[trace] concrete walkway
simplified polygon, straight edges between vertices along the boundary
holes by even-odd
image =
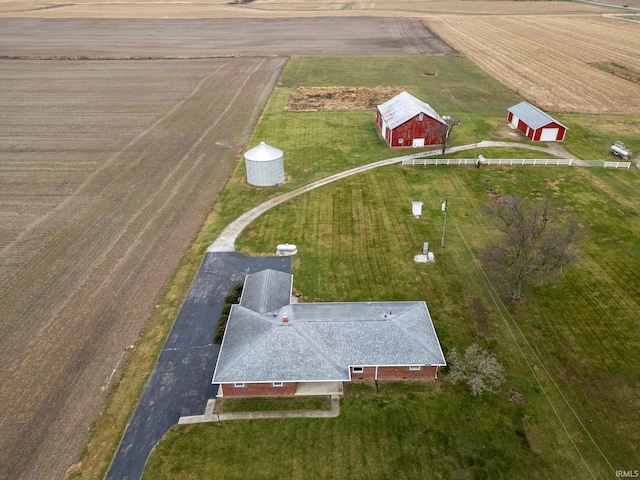
[[[226,227],[208,248],[207,252],[235,252],[235,241],[240,234],[248,225],[265,212],[278,205],[309,191],[347,177],[380,167],[400,163],[405,160],[441,155],[441,149],[413,154],[383,160],[350,169],[330,176],[281,195],[265,202],[242,215]],[[477,143],[454,147],[447,149],[447,154],[479,148],[498,147],[518,148],[545,152],[567,158],[571,157],[563,148],[556,145],[550,148],[511,142],[483,141]]]
[[[215,403],[215,399],[209,400],[204,415],[186,416],[179,419],[179,424],[190,424],[212,422],[219,422],[231,420],[277,419],[300,418],[334,418],[339,416],[340,410],[339,395],[331,395],[331,406],[330,410],[307,410],[291,411],[269,412],[246,412],[224,413],[214,413]]]

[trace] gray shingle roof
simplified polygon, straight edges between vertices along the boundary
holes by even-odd
[[[259,313],[239,304],[232,308],[212,383],[295,381],[349,381],[349,366],[426,365],[446,365],[445,360],[425,301],[408,302],[316,303],[283,305],[269,311]],[[249,274],[244,291],[254,283]],[[271,276],[260,272],[262,280]],[[288,323],[283,323],[284,313],[288,318]]]
[[[441,123],[446,123],[431,106],[413,96],[407,92],[404,91],[377,107],[382,117],[385,121],[389,128],[393,129],[421,113],[425,114]]]
[[[549,123],[553,122],[565,128],[567,127],[565,126],[541,110],[525,101],[520,103],[509,108],[508,111],[515,115],[531,128],[535,130],[549,124]]]
[[[247,276],[245,282],[241,299],[240,304],[252,310],[262,313],[273,310],[290,303],[290,297],[292,282],[292,275],[284,272],[268,269]]]

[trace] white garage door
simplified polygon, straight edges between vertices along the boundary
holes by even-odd
[[[417,139],[413,139],[412,147],[423,147],[424,145],[425,139],[423,138],[415,138]]]
[[[543,128],[541,134],[540,141],[556,141],[558,135],[559,129],[560,128]]]
[[[518,128],[519,119],[514,113],[512,116],[511,124],[516,128]]]

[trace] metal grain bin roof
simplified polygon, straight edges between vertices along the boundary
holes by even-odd
[[[259,145],[251,149],[244,154],[245,159],[258,162],[263,161],[271,161],[276,160],[283,157],[283,153],[280,149],[273,147],[261,141]]]

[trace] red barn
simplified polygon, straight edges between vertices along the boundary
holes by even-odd
[[[377,114],[376,121],[381,130],[382,135],[391,147],[422,147],[426,145],[436,145],[442,143],[442,138],[448,128],[445,120],[441,117],[426,103],[404,91],[381,105],[377,105]]]
[[[508,109],[508,122],[520,131],[532,141],[563,141],[566,133],[567,127],[562,124],[536,107],[524,101]]]

